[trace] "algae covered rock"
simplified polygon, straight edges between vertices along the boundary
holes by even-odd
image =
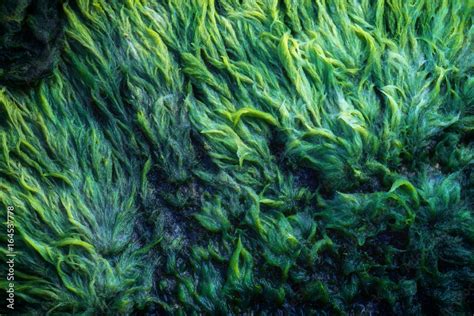
[[[14,269],[0,261],[0,275],[14,274],[15,280],[0,279],[0,288],[14,298],[16,315],[472,315],[474,311],[474,40],[472,5],[465,0],[313,0],[136,0],[0,1],[0,206],[0,220],[5,223],[8,209],[14,209],[13,237],[0,227],[0,253],[16,252]],[[2,302],[0,315],[13,312]]]
[[[44,0],[40,1],[30,0],[5,0],[0,2],[0,82],[5,84],[28,85],[48,75],[58,59],[59,51],[59,45],[63,31],[63,26],[60,0]]]

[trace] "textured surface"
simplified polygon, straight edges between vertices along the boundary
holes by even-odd
[[[0,88],[0,200],[3,219],[7,205],[15,205],[17,307],[28,314],[61,313],[128,314],[138,312],[194,313],[297,312],[328,314],[473,314],[474,270],[473,154],[474,102],[472,1],[347,0],[343,1],[214,0],[118,1],[69,0],[54,17],[64,15],[65,30],[60,57],[53,54],[58,32],[48,29],[40,41],[10,37],[27,14],[17,6],[17,14],[1,12],[1,79],[25,82],[37,79],[57,62],[49,78],[30,88]],[[19,47],[35,62],[26,70],[20,63],[29,63],[13,53]],[[8,25],[5,15],[18,22]],[[6,236],[0,236],[3,254]]]
[[[33,85],[40,79],[49,74],[58,58],[63,30],[62,12],[59,0],[44,0],[40,1],[30,0],[3,0],[0,4],[0,82],[9,85]]]

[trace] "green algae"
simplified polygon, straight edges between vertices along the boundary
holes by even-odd
[[[473,4],[468,1],[401,1],[397,0],[297,1],[212,1],[98,1],[82,0],[65,2],[59,15],[64,15],[64,35],[59,46],[42,47],[33,41],[19,45],[47,55],[47,60],[25,72],[8,50],[2,49],[0,62],[20,71],[7,71],[18,82],[37,82],[36,86],[19,88],[6,82],[0,93],[0,202],[3,215],[8,205],[15,205],[16,243],[16,296],[18,311],[29,314],[131,314],[135,313],[236,314],[247,312],[329,314],[472,314],[474,298],[473,129]],[[6,235],[1,234],[2,254],[6,254]],[[10,34],[2,31],[2,46]],[[51,77],[37,81],[49,71]],[[61,56],[53,53],[61,46]],[[58,41],[57,34],[47,39]]]

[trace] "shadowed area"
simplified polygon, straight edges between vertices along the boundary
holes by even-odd
[[[62,5],[60,0],[44,0],[40,1],[28,0],[5,0],[0,3],[0,82],[9,85],[31,85],[48,75],[58,60],[64,22],[62,16]]]

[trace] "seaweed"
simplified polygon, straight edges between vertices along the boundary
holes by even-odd
[[[23,1],[0,3],[0,215],[5,219],[8,206],[15,208],[15,312],[29,314],[253,314],[390,315],[473,314],[474,277],[473,146],[474,101],[473,6],[469,1],[344,0],[340,1],[171,0],[167,1]],[[8,254],[6,234],[0,234],[1,255]],[[0,282],[2,288],[9,286],[5,277]],[[0,264],[2,276],[9,266]],[[12,312],[2,305],[1,312]]]

